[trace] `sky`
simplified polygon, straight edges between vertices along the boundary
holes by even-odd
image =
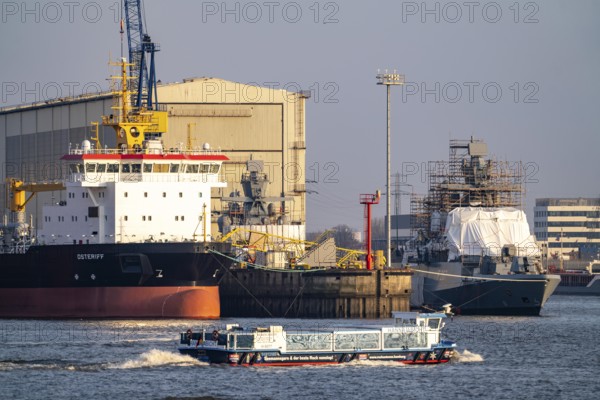
[[[145,26],[152,39],[162,47],[157,56],[157,75],[162,82],[176,82],[188,77],[206,76],[313,92],[306,106],[307,180],[307,231],[316,231],[343,223],[361,230],[363,213],[358,194],[385,190],[386,168],[386,88],[376,85],[377,70],[405,74],[405,85],[391,88],[391,173],[412,172],[403,179],[403,190],[426,193],[422,162],[448,159],[448,140],[475,137],[487,142],[490,152],[500,160],[521,161],[526,165],[526,212],[531,220],[536,197],[600,197],[600,76],[600,1],[591,0],[559,1],[483,1],[461,2],[431,1],[261,1],[253,2],[176,0],[172,1],[144,0]],[[1,85],[0,107],[108,88],[107,78],[112,72],[106,61],[120,55],[119,20],[120,1],[85,1],[64,2],[2,1],[0,25]],[[374,216],[385,216],[385,201],[373,208]],[[401,212],[408,212],[408,197],[404,195]]]

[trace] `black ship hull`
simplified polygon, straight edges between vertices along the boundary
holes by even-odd
[[[0,318],[79,318],[84,317],[107,318],[218,318],[220,314],[218,283],[221,268],[228,268],[231,263],[229,259],[212,252],[229,253],[230,244],[216,243],[190,243],[145,243],[32,246],[25,251],[0,254]]]

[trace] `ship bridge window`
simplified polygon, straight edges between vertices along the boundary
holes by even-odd
[[[170,164],[170,167],[169,172],[172,173],[178,173],[180,165],[178,164]]]
[[[106,164],[98,164],[97,167],[96,172],[101,173],[107,172],[106,171]]]
[[[131,171],[131,165],[129,164],[123,164],[121,170],[121,172],[126,173],[130,173]]]
[[[83,164],[69,164],[69,169],[71,173],[83,173]]]
[[[151,173],[153,168],[153,164],[144,163],[143,166],[143,172],[146,173]]]
[[[97,163],[87,163],[85,166],[86,173],[92,173],[96,172]]]
[[[219,171],[219,167],[221,167],[217,164],[211,164],[210,166],[210,170],[209,172],[213,174],[217,174]]]
[[[236,337],[237,341],[236,345],[238,349],[252,349],[254,346],[254,335],[252,334],[239,334],[235,335],[231,335]]]
[[[141,173],[142,168],[142,164],[132,164],[131,167],[131,172],[134,173]]]
[[[107,172],[110,173],[118,173],[119,171],[119,164],[108,164],[107,168]]]
[[[198,173],[199,171],[199,165],[187,165],[186,168],[186,173]]]
[[[428,320],[428,327],[431,329],[438,329],[440,325],[441,319],[439,318],[433,318]]]
[[[210,165],[208,164],[201,164],[200,167],[200,173],[208,173],[209,171]]]
[[[169,165],[167,164],[155,164],[154,168],[154,172],[157,173],[165,173],[169,172]]]

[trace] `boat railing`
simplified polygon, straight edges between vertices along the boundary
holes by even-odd
[[[173,148],[158,150],[153,148],[143,149],[145,148],[137,149],[122,149],[94,148],[86,149],[79,147],[69,149],[68,155],[200,155],[204,156],[217,155],[221,155],[222,153],[220,149],[214,150],[207,150],[200,148],[187,149]]]

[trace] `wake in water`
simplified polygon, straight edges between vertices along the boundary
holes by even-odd
[[[461,353],[460,351],[456,350],[455,355],[455,360],[462,363],[477,362],[483,362],[484,360],[483,356],[480,355],[476,353],[470,352],[470,351],[466,349]]]
[[[114,369],[148,368],[169,365],[185,366],[208,365],[207,363],[203,363],[196,359],[189,356],[156,349],[153,349],[142,354],[136,359],[126,361],[122,363],[109,365],[109,368]]]
[[[137,358],[119,363],[93,363],[89,364],[68,362],[63,360],[4,360],[0,361],[0,372],[22,369],[45,370],[59,370],[76,371],[93,372],[110,369],[124,369],[149,368],[167,366],[183,366],[181,367],[209,365],[191,357],[155,349],[153,349],[142,354]]]

